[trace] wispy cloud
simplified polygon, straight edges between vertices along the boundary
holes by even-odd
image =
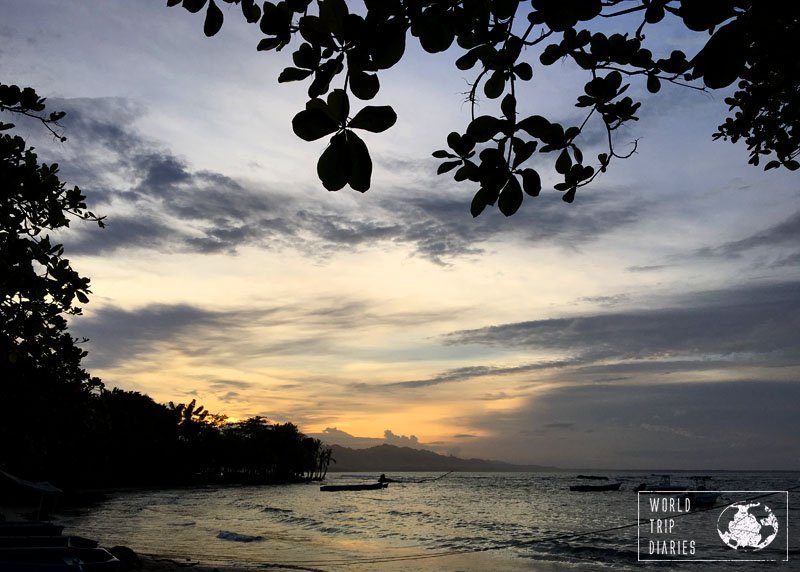
[[[414,188],[391,188],[370,203],[371,209],[351,210],[349,200],[320,200],[318,205],[285,190],[241,181],[212,171],[195,169],[164,146],[141,135],[135,124],[147,110],[124,99],[59,99],[50,103],[68,113],[63,123],[70,140],[66,145],[45,146],[45,154],[64,163],[63,176],[86,190],[95,210],[108,216],[106,232],[81,232],[69,242],[70,251],[83,254],[107,254],[125,248],[157,249],[170,252],[233,253],[247,244],[269,249],[292,248],[308,256],[325,257],[346,248],[367,248],[379,244],[406,245],[414,253],[440,265],[458,257],[480,255],[495,237],[511,243],[552,244],[574,249],[639,218],[645,207],[640,204],[621,204],[609,200],[607,192],[582,195],[580,208],[563,203],[555,193],[532,199],[526,216],[507,219],[494,211],[474,220],[468,212],[469,194],[455,194],[447,178],[427,178]],[[397,166],[407,175],[408,165]]]
[[[800,241],[800,210],[784,220],[761,231],[739,240],[727,242],[715,247],[709,247],[697,250],[695,255],[702,257],[736,258],[755,250],[761,250],[763,256],[772,255],[772,266],[790,266],[800,255],[798,248]]]
[[[664,308],[512,323],[454,332],[444,337],[447,344],[483,344],[495,346],[551,350],[586,360],[664,359],[691,356],[770,356],[774,360],[798,363],[796,331],[800,322],[800,283],[790,282],[682,295],[679,305]]]

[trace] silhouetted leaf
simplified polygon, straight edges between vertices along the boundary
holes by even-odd
[[[516,113],[516,99],[513,94],[509,93],[503,99],[501,103],[501,110],[507,119],[512,122],[514,121]]]
[[[562,197],[563,202],[571,203],[573,202],[576,194],[576,188],[572,186]]]
[[[334,34],[339,37],[343,37],[344,33],[344,23],[348,13],[348,9],[345,0],[323,0],[319,2],[319,17],[321,21],[325,23],[328,29]]]
[[[339,124],[327,113],[320,109],[316,108],[314,109],[307,109],[296,114],[292,121],[292,125],[294,133],[303,140],[309,141],[313,141],[339,130]]]
[[[204,33],[207,37],[211,37],[218,33],[222,26],[223,22],[223,15],[221,11],[214,1],[215,0],[209,0],[209,4],[204,23]]]
[[[654,24],[659,22],[663,19],[665,15],[665,11],[663,5],[656,2],[652,2],[648,7],[645,13],[645,20],[650,24]]]
[[[516,144],[512,145],[514,152],[514,159],[512,167],[516,168],[530,158],[530,157],[535,151],[537,147],[537,141],[530,141],[520,144]]]
[[[538,115],[534,115],[523,119],[517,123],[517,128],[524,130],[533,137],[544,139],[551,128],[551,123],[543,117]]]
[[[361,100],[368,100],[373,98],[379,90],[380,84],[377,74],[371,74],[361,71],[353,72],[351,69],[350,78],[350,87],[353,94]]]
[[[445,162],[440,165],[437,170],[437,174],[440,175],[450,171],[462,163],[460,160],[458,161],[451,161]]]
[[[346,122],[348,117],[350,108],[349,103],[349,99],[346,92],[341,89],[335,89],[327,96],[327,106],[329,115],[341,125],[343,126]]]
[[[281,45],[283,41],[276,37],[274,38],[265,38],[261,40],[257,46],[257,51],[266,51],[274,49]]]
[[[719,28],[709,40],[701,51],[697,54],[692,62],[695,68],[695,77],[702,77],[706,86],[713,89],[718,89],[726,87],[735,81],[745,68],[747,42],[742,24],[738,19]]]
[[[470,69],[477,63],[479,54],[480,52],[480,48],[473,48],[463,55],[456,60],[455,64],[457,68],[463,71]]]
[[[365,192],[370,188],[372,169],[372,163],[367,146],[362,139],[353,132],[348,130],[346,133],[351,166],[349,181],[350,187],[359,192]]]
[[[556,171],[561,174],[566,174],[569,170],[572,165],[572,160],[567,150],[568,149],[563,149],[559,155],[558,159],[556,160],[555,167]]]
[[[313,72],[312,70],[289,67],[284,69],[280,74],[278,78],[278,82],[281,83],[304,80],[310,76]]]
[[[304,15],[298,20],[299,31],[303,39],[312,44],[324,47],[335,48],[336,44],[326,24],[322,21],[320,17],[313,15]]]
[[[484,94],[491,99],[494,99],[502,95],[505,88],[505,74],[504,70],[495,70],[484,85]]]
[[[449,48],[455,37],[455,30],[450,13],[441,10],[434,7],[425,10],[417,20],[412,30],[419,38],[420,44],[425,51],[431,53],[437,53],[445,51]]]
[[[494,14],[498,19],[503,20],[508,19],[516,13],[519,4],[519,0],[495,0],[492,4],[492,9]]]
[[[523,62],[513,67],[514,72],[519,79],[526,81],[532,79],[533,73],[532,67],[527,62]]]
[[[493,116],[484,115],[478,117],[470,123],[467,129],[467,134],[471,136],[476,142],[486,142],[496,135],[502,128],[502,121]]]
[[[167,0],[167,5],[168,7],[172,7],[177,5],[181,3],[182,0]]]
[[[445,150],[437,150],[432,153],[433,158],[456,158],[457,156],[450,153]]]
[[[207,0],[183,0],[182,5],[186,10],[192,13],[196,13],[200,11],[206,4]]]
[[[522,203],[523,197],[523,193],[518,180],[512,174],[499,196],[498,203],[499,210],[507,217],[513,215],[518,210]]]
[[[487,205],[492,204],[490,200],[491,194],[485,189],[481,187],[474,196],[471,203],[470,211],[473,217],[479,216],[484,210]]]
[[[479,181],[480,179],[480,171],[478,166],[473,162],[469,160],[466,160],[461,168],[459,168],[454,175],[454,179],[459,182],[466,180]]]
[[[704,31],[709,30],[734,15],[734,4],[728,0],[682,0],[680,4],[680,14],[685,24],[690,30],[697,31]]]
[[[533,169],[526,169],[522,171],[523,188],[526,194],[534,197],[538,196],[541,190],[541,180],[538,172]]]
[[[338,191],[346,185],[350,176],[351,162],[348,145],[344,132],[340,132],[332,137],[329,144],[320,157],[317,164],[317,173],[324,187],[330,191]]]
[[[245,18],[248,23],[254,23],[259,21],[261,16],[261,8],[256,4],[254,0],[242,0],[241,5],[242,11]]]
[[[397,115],[391,106],[367,106],[360,110],[349,123],[348,127],[362,129],[377,133],[387,130],[397,121]]]
[[[380,24],[377,29],[374,41],[370,47],[370,51],[374,65],[378,69],[386,69],[390,68],[400,61],[405,51],[405,42],[407,26],[403,18],[395,17],[388,21]]]
[[[661,87],[661,83],[658,77],[653,74],[649,74],[647,81],[647,88],[650,93],[657,93]]]
[[[308,43],[302,43],[299,47],[293,54],[293,61],[298,68],[313,70],[319,67],[321,56],[321,51],[319,46],[313,46]]]

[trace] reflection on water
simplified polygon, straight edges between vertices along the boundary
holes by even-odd
[[[221,564],[332,562],[356,558],[380,558],[433,552],[489,549],[497,560],[519,563],[559,562],[565,564],[637,569],[637,526],[597,534],[591,531],[637,523],[637,494],[631,489],[650,476],[644,473],[607,473],[624,484],[621,491],[578,493],[568,491],[573,475],[564,473],[514,473],[492,474],[460,473],[431,483],[392,483],[387,490],[323,493],[314,484],[259,487],[215,487],[120,493],[81,514],[61,517],[70,532],[100,539],[104,545],[124,544],[140,552]],[[708,487],[718,490],[784,490],[798,485],[798,473],[718,473]],[[538,541],[574,532],[589,532],[583,537]],[[423,474],[394,474],[389,476],[417,480]],[[790,513],[790,529],[797,530],[797,515]],[[353,482],[344,475],[334,475],[334,481]],[[695,532],[702,536],[711,532],[698,528]],[[683,530],[694,530],[689,523]],[[680,566],[691,570],[690,563]]]

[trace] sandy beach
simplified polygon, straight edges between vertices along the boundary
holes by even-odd
[[[215,565],[190,559],[177,559],[154,555],[140,555],[141,565],[138,569],[144,572],[183,572],[187,571],[200,572],[252,572],[256,570],[274,572],[293,570],[312,572],[331,572],[347,568],[366,571],[377,570],[388,572],[428,571],[451,572],[484,572],[488,570],[495,572],[563,572],[581,570],[580,566],[537,561],[529,561],[496,557],[486,553],[477,552],[469,554],[458,553],[442,556],[429,555],[418,558],[389,561],[365,557],[361,560],[352,560],[347,563],[294,564],[286,562],[276,563],[265,562],[258,564],[249,562],[247,566]],[[313,555],[307,554],[306,558],[313,559]]]

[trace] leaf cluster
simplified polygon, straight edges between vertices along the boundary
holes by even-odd
[[[402,60],[410,36],[427,52],[459,51],[455,67],[476,73],[467,96],[473,114],[464,132],[447,135],[448,149],[437,150],[433,156],[445,160],[438,169],[440,174],[452,172],[456,182],[477,184],[471,208],[474,217],[495,204],[508,217],[520,208],[525,194],[535,198],[541,190],[543,165],[552,164],[553,187],[572,203],[579,188],[588,185],[616,159],[628,158],[636,152],[636,140],[625,154],[616,150],[616,135],[621,127],[636,121],[641,102],[626,94],[633,81],[641,81],[650,93],[658,93],[665,82],[700,90],[725,88],[739,81],[739,91],[726,100],[732,113],[714,137],[747,142],[753,165],[764,155],[777,155],[766,167],[798,168],[798,63],[793,50],[798,34],[798,5],[770,0],[363,0],[363,8],[355,14],[344,0],[285,0],[257,5],[251,0],[223,0],[241,6],[243,16],[266,36],[258,43],[258,50],[280,50],[296,41],[292,66],[283,70],[278,82],[309,81],[307,108],[294,116],[295,134],[309,141],[333,134],[316,167],[324,186],[333,191],[348,185],[362,193],[370,187],[372,165],[366,145],[353,131],[362,112],[375,109],[367,106],[348,123],[348,93],[362,100],[373,99],[380,89],[379,73]],[[576,95],[575,106],[585,112],[582,123],[567,126],[538,114],[519,116],[520,89],[532,89],[536,65],[549,66],[568,59],[589,75],[582,92]],[[669,20],[706,38],[698,52],[690,56],[680,49],[658,55],[647,47],[647,34]],[[591,119],[606,130],[605,147],[590,158],[582,135]],[[208,0],[205,34],[216,34],[223,19],[213,0]],[[386,105],[370,130],[378,132],[394,124],[395,113]],[[168,5],[179,5],[194,13],[206,6],[206,0],[168,0]],[[476,116],[476,105],[481,97],[498,103],[497,112]],[[340,88],[330,88],[338,76],[343,76]],[[330,92],[327,102],[320,98]]]

